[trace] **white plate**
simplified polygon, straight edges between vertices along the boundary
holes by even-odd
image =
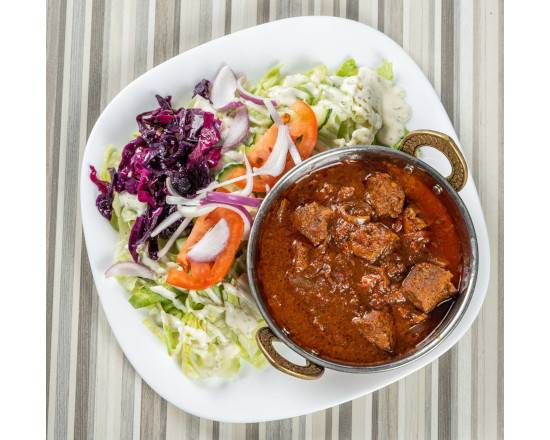
[[[322,62],[334,68],[348,56],[354,57],[360,65],[377,66],[384,57],[393,63],[397,82],[405,88],[413,113],[408,129],[426,128],[442,131],[457,140],[457,136],[441,103],[431,85],[419,68],[403,49],[385,35],[365,25],[345,19],[330,17],[299,17],[274,22],[241,31],[201,45],[165,62],[138,78],[117,95],[100,116],[91,133],[85,150],[81,178],[81,205],[84,230],[91,267],[102,305],[113,332],[126,356],[143,379],[166,400],[185,411],[201,417],[228,422],[257,422],[291,417],[316,411],[348,401],[392,383],[431,362],[454,345],[470,326],[478,313],[486,293],[489,280],[489,245],[487,231],[475,186],[471,178],[460,194],[470,212],[476,231],[479,244],[479,274],[472,300],[461,322],[442,344],[425,356],[406,366],[383,373],[359,375],[329,371],[318,381],[303,381],[283,374],[270,367],[260,371],[248,367],[234,381],[223,383],[197,383],[186,378],[160,342],[142,323],[143,315],[127,302],[127,294],[114,280],[105,278],[103,272],[112,263],[116,234],[95,209],[96,188],[88,179],[89,164],[100,166],[106,144],[125,145],[136,128],[135,115],[156,107],[155,94],[174,96],[174,106],[184,103],[189,98],[193,85],[202,78],[212,78],[224,62],[254,80],[274,64],[283,63],[287,72],[307,69]],[[429,162],[441,171],[446,167],[435,154]]]

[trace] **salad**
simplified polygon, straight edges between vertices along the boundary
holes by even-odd
[[[352,144],[378,144],[396,148],[407,131],[406,124],[412,114],[403,90],[394,84],[392,65],[385,60],[377,70],[359,66],[349,58],[333,72],[322,64],[304,73],[284,74],[281,66],[272,67],[256,84],[249,83],[244,76],[237,77],[229,66],[224,66],[213,81],[204,78],[194,86],[192,99],[182,107],[173,106],[171,97],[156,96],[159,107],[136,116],[137,130],[130,142],[120,149],[108,145],[100,171],[90,166],[90,177],[99,191],[96,201],[97,209],[119,234],[113,265],[107,269],[106,276],[115,278],[129,293],[129,301],[132,306],[146,311],[145,325],[165,344],[168,354],[177,360],[185,375],[193,378],[230,377],[238,373],[245,362],[259,368],[267,364],[255,341],[256,331],[265,325],[248,288],[245,256],[247,236],[262,198],[285,172],[316,152]]]

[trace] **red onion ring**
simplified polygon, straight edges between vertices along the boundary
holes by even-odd
[[[209,203],[203,206],[208,207],[213,209],[211,210],[218,208],[222,208],[231,210],[235,212],[240,215],[243,220],[244,226],[243,238],[247,238],[251,228],[253,221],[253,219],[247,209],[240,205],[236,205],[224,203]]]
[[[105,272],[105,277],[122,276],[135,276],[143,278],[155,280],[155,276],[154,272],[147,267],[139,263],[131,262],[125,261],[127,262],[119,262],[115,263],[108,268]]]
[[[223,143],[223,149],[231,148],[241,143],[245,139],[249,132],[249,123],[248,112],[247,107],[243,105],[237,110],[233,119],[231,122],[231,125]]]
[[[157,254],[160,259],[170,250],[174,243],[184,231],[189,224],[193,218],[185,218],[182,222],[174,232],[165,245]]]
[[[278,131],[276,141],[272,151],[264,165],[259,168],[254,168],[254,175],[270,175],[275,177],[280,175],[283,173],[286,161],[287,154],[289,150],[289,141],[288,128],[285,124],[278,127]]]
[[[222,218],[208,231],[203,236],[191,249],[187,254],[188,259],[195,262],[208,262],[212,261],[223,251],[227,244],[229,237],[230,231],[226,220]]]
[[[206,198],[201,201],[201,204],[214,203],[226,203],[236,205],[243,205],[257,208],[262,204],[263,199],[253,197],[249,197],[236,194],[232,193],[212,192],[206,195]]]
[[[236,85],[236,89],[241,98],[252,102],[259,105],[265,105],[264,98],[257,96],[246,90],[244,86],[244,81],[247,79],[242,75],[237,81]],[[271,103],[275,106],[277,105],[276,101],[272,100],[271,99]]]
[[[288,148],[289,152],[295,164],[298,164],[302,162],[302,159],[298,150],[291,137],[289,132],[287,130],[286,138],[287,136]],[[267,109],[270,115],[274,122],[277,127],[281,127],[283,124],[281,119],[278,113],[272,104],[269,100],[265,100],[264,102]]]
[[[211,92],[211,100],[214,107],[219,110],[224,108],[230,104],[231,102],[235,100],[235,91],[237,87],[237,81],[234,74],[227,64],[226,65],[221,68],[213,82]]]
[[[233,109],[237,109],[244,106],[244,105],[245,104],[240,101],[232,101],[227,104],[219,108],[216,109],[221,112],[225,112]]]
[[[245,165],[247,179],[245,187],[241,190],[232,193],[236,195],[247,196],[248,196],[252,193],[253,189],[253,175],[252,168],[247,157],[246,153],[243,152],[243,161]]]
[[[151,237],[154,237],[161,233],[164,230],[183,217],[183,215],[179,211],[175,211],[167,217],[160,223],[159,223],[151,233]]]

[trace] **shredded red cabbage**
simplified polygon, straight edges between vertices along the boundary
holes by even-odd
[[[201,96],[211,102],[211,83],[208,79],[204,79],[197,83],[194,88],[192,97],[195,97],[197,95]]]
[[[116,181],[116,173],[114,169],[110,167],[109,171],[111,175],[111,182],[101,180],[97,176],[97,172],[94,166],[90,166],[90,178],[97,187],[100,193],[98,195],[96,199],[96,206],[101,215],[110,221],[112,217],[112,206],[114,185],[111,183]]]
[[[140,114],[136,118],[140,134],[123,148],[118,170],[111,170],[111,182],[105,182],[97,178],[95,169],[91,167],[90,179],[96,184],[100,193],[97,198],[96,205],[101,214],[109,220],[112,215],[112,207],[113,191],[120,192],[126,191],[137,196],[138,200],[148,205],[147,211],[137,219],[130,234],[128,246],[133,258],[137,263],[139,257],[137,251],[138,245],[148,243],[149,256],[155,260],[158,247],[156,239],[151,239],[150,235],[156,224],[173,212],[174,207],[165,204],[165,198],[167,193],[166,180],[169,176],[174,189],[183,197],[193,197],[199,189],[206,187],[212,180],[210,169],[216,166],[221,156],[221,121],[216,118],[214,114],[198,109],[172,108],[170,95],[165,98],[155,95],[159,105],[157,109]],[[209,84],[205,83],[200,91],[209,93]],[[176,222],[171,229],[176,228],[180,222]]]

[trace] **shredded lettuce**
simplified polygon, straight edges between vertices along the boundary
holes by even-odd
[[[272,87],[280,84],[282,78],[281,69],[282,65],[277,65],[266,72],[258,82],[256,87],[254,93],[261,96],[265,96],[268,89]]]
[[[411,132],[405,127],[402,135],[400,139],[393,145],[390,147],[393,149],[399,150],[401,147],[402,140]]]
[[[117,169],[121,158],[121,150],[117,149],[112,145],[108,145],[105,150],[102,164],[99,175],[100,179],[110,182],[111,180],[111,176],[109,172],[109,168]]]
[[[232,377],[240,371],[242,358],[257,368],[262,367],[266,364],[265,359],[258,348],[255,339],[255,333],[261,326],[265,325],[253,303],[247,302],[245,294],[229,283],[223,283],[212,287],[204,291],[190,291],[183,302],[186,310],[178,314],[166,309],[166,298],[155,294],[148,288],[136,290],[136,295],[140,295],[144,298],[136,304],[150,304],[149,316],[145,323],[159,338],[165,345],[169,354],[177,360],[185,374],[193,378],[218,377]]]
[[[141,308],[163,303],[167,304],[171,301],[158,294],[150,290],[148,286],[139,284],[134,287],[131,295],[128,300],[134,308]]]
[[[335,73],[337,76],[346,77],[357,75],[358,71],[359,70],[355,60],[351,58],[343,62],[340,66],[336,71]]]
[[[385,79],[389,81],[393,81],[394,80],[394,76],[392,63],[385,59],[384,59],[382,63],[377,69],[377,71],[378,75]]]

